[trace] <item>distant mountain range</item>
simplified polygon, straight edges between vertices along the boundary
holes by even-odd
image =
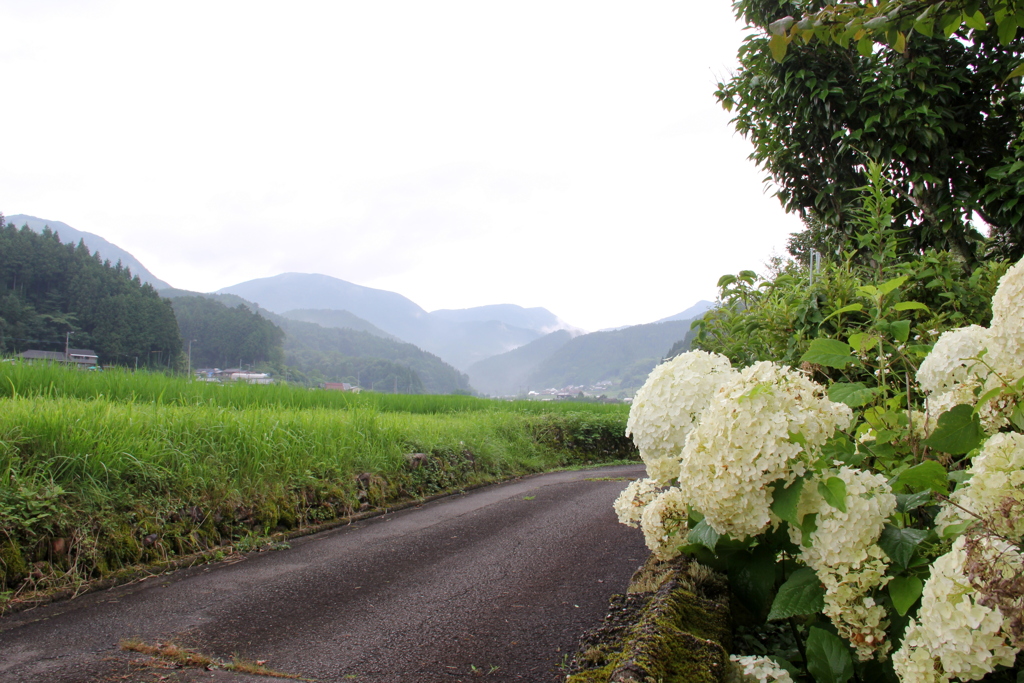
[[[379,337],[396,341],[402,341],[397,337],[386,332],[369,322],[345,310],[311,309],[301,309],[284,312],[282,317],[295,321],[313,323],[326,328],[332,328],[347,329],[366,332]]]
[[[405,297],[393,292],[365,287],[321,274],[286,273],[277,276],[252,280],[221,289],[216,293],[229,293],[257,303],[262,307],[279,314],[297,310],[346,311],[368,322],[383,331],[441,357],[459,369],[465,370],[473,363],[524,345],[556,329],[570,327],[544,308],[528,309],[510,304],[430,313]]]
[[[689,308],[675,315],[655,321],[657,323],[676,321],[691,321],[702,316],[706,312],[715,306],[714,302],[702,300]]]
[[[52,231],[58,233],[62,243],[67,244],[76,244],[81,240],[91,252],[99,252],[102,259],[111,261],[113,265],[120,261],[124,267],[130,268],[132,275],[138,275],[143,283],[148,283],[157,289],[169,288],[169,284],[156,277],[128,252],[95,234],[78,230],[62,222],[43,219],[32,216],[18,214],[10,216],[6,216],[6,220],[19,228],[26,226],[38,233],[42,233],[43,229],[48,226]]]
[[[425,390],[441,393],[474,389],[490,395],[512,395],[531,390],[604,383],[610,394],[627,394],[641,385],[649,371],[669,352],[689,347],[689,324],[715,304],[704,300],[679,313],[653,323],[587,334],[569,325],[545,308],[502,304],[463,309],[442,309],[428,312],[408,298],[394,292],[365,287],[322,274],[286,273],[272,277],[255,279],[202,295],[234,306],[240,303],[259,311],[286,331],[286,357],[308,369],[319,363],[338,368],[341,357],[378,358],[413,369],[422,376]],[[66,243],[82,241],[103,259],[120,262],[167,297],[198,294],[174,289],[151,273],[129,253],[97,235],[74,229],[65,223],[20,214],[7,217],[9,222],[40,232],[48,225]]]
[[[591,386],[602,384],[604,393],[610,395],[630,395],[641,386],[652,369],[665,358],[674,344],[686,338],[692,320],[674,320],[665,322],[633,326],[617,330],[596,332],[573,337],[565,331],[556,332],[509,352],[486,359],[471,366],[468,370],[471,384],[479,391],[496,396],[518,395],[551,388],[559,389],[569,386]]]
[[[375,358],[410,369],[418,375],[426,393],[442,394],[471,391],[468,378],[443,360],[415,346],[388,335],[383,336],[361,329],[342,327],[323,326],[315,322],[298,320],[279,315],[233,294],[206,294],[177,289],[160,290],[162,296],[172,299],[190,296],[200,296],[217,301],[229,307],[243,305],[259,313],[284,331],[285,363],[307,373],[319,370],[330,379],[340,381],[344,376],[332,377],[332,373],[346,366],[345,359],[362,359]],[[368,324],[349,314],[351,318],[344,316],[325,316],[329,319],[350,321],[357,325]]]

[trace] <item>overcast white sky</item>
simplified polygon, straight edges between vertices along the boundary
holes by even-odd
[[[503,303],[546,307],[571,324],[590,330],[653,321],[715,296],[719,275],[760,266],[801,224],[763,190],[763,173],[746,159],[750,146],[732,130],[713,96],[716,79],[729,74],[744,29],[734,22],[729,3],[559,1],[190,2],[5,0],[0,8],[3,156],[0,166],[0,212],[58,220],[114,241],[175,287],[204,291],[289,271],[322,273],[367,286],[399,292],[429,310]]]

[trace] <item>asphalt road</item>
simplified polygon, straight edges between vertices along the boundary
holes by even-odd
[[[14,683],[68,683],[110,681],[237,682],[273,679],[217,670],[173,668],[148,656],[122,651],[118,643],[132,637],[149,644],[170,642],[225,661],[238,656],[305,679],[369,683],[491,681],[556,681],[564,678],[558,665],[570,656],[581,633],[601,622],[609,595],[625,590],[629,577],[647,555],[640,532],[617,523],[611,504],[630,478],[644,476],[641,465],[542,475],[473,491],[292,541],[289,550],[249,554],[244,560],[194,568],[0,618],[0,681]]]

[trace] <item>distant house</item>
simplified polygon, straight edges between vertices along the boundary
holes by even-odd
[[[244,371],[240,368],[233,368],[222,370],[218,368],[201,368],[193,371],[195,378],[202,381],[211,382],[228,382],[232,381],[249,383],[250,384],[273,384],[273,379],[269,374]]]
[[[358,393],[360,392],[360,388],[349,383],[343,382],[326,382],[320,384],[320,387],[326,390],[340,391],[347,392]]]
[[[35,350],[28,350],[19,354],[19,357],[29,362],[37,361],[63,363],[75,365],[82,369],[87,369],[98,365],[98,355],[93,350],[85,349],[68,349],[67,355],[63,352],[55,352]]]
[[[244,382],[251,384],[273,384],[273,379],[266,373],[242,372],[232,372],[228,378],[233,381]]]

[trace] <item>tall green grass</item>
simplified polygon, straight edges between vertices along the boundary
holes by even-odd
[[[633,458],[636,453],[624,435],[626,412],[619,406],[536,403],[519,404],[464,397],[353,395],[276,386],[221,386],[156,375],[121,372],[86,373],[60,367],[2,363],[0,375],[0,592],[42,587],[104,575],[123,566],[160,560],[266,533],[331,519],[375,506],[563,465]]]
[[[184,377],[126,370],[117,368],[100,372],[84,372],[56,364],[30,364],[18,362],[1,362],[0,367],[0,397],[105,398],[113,401],[178,405],[201,405],[231,408],[277,408],[294,409],[331,408],[335,409],[368,408],[383,412],[435,414],[488,411],[540,413],[561,412],[585,412],[626,415],[628,407],[621,404],[527,401],[502,401],[455,395],[411,395],[364,392],[359,394],[311,389],[283,384],[253,385],[242,383],[216,383],[197,381]]]

